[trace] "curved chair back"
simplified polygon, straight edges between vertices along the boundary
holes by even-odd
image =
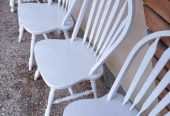
[[[143,59],[140,64],[135,75],[131,84],[125,96],[124,103],[125,104],[129,101],[135,89],[140,82],[141,78],[150,62],[152,62],[152,58],[153,58],[157,49],[158,43],[162,37],[170,37],[170,31],[161,31],[149,35],[144,38],[139,42],[136,45],[132,50],[128,56],[113,85],[111,90],[110,91],[108,96],[108,100],[111,100],[114,96],[120,86],[120,85],[124,78],[130,66],[140,49],[151,41],[155,41],[149,47],[145,54]],[[161,57],[153,68],[146,80],[142,86],[140,90],[137,94],[133,102],[133,104],[131,108],[131,110],[140,102],[145,95],[148,90],[159,74],[164,67],[166,65],[170,58],[170,46],[169,48],[165,50]],[[140,110],[138,115],[140,115],[152,105],[152,104],[164,90],[168,85],[170,82],[170,69],[165,75],[158,85],[156,86],[144,103],[141,109]],[[155,116],[159,114],[161,110],[165,108],[170,102],[170,92],[168,92],[168,93],[152,110],[149,114],[149,116]]]
[[[67,11],[71,8],[75,1],[76,0],[58,0],[58,6],[64,7],[62,8],[66,11]]]
[[[73,9],[75,6],[76,0],[57,0],[58,6],[58,7],[62,7],[65,12],[67,12],[66,17],[65,15],[64,19],[62,23],[62,26],[66,26],[64,25],[68,22],[66,21],[69,21],[69,17],[71,16]],[[48,0],[48,4],[52,4],[53,0]]]
[[[92,2],[90,12],[88,18],[84,35],[83,40],[83,44],[90,48],[96,57],[96,63],[89,72],[91,76],[107,59],[108,59],[111,54],[119,44],[125,37],[130,29],[132,23],[134,11],[134,0],[90,0]],[[77,34],[85,13],[85,10],[82,10],[82,15],[78,18],[77,23],[74,29],[72,37],[72,42],[76,38]],[[86,7],[87,3],[82,4]],[[84,1],[88,1],[89,0],[84,0]]]

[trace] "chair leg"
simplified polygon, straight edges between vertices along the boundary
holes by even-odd
[[[68,31],[64,31],[64,33],[65,39],[69,39],[69,35]]]
[[[59,39],[61,35],[61,31],[59,30],[57,30],[58,37]]]
[[[30,52],[29,65],[29,69],[31,72],[33,64],[34,48],[35,44],[36,35],[32,34],[31,41]]]
[[[94,98],[97,98],[97,90],[96,85],[96,81],[89,81],[91,82],[91,86],[94,94]]]
[[[37,69],[34,76],[34,80],[37,80],[40,75],[40,73],[38,69],[37,67]]]
[[[43,35],[46,41],[48,38],[47,34],[43,34]]]
[[[24,32],[24,30],[23,26],[20,26],[19,29],[19,33],[18,42],[20,43],[22,40]]]
[[[72,87],[69,87],[68,89],[70,94],[73,95],[74,93]]]
[[[10,0],[10,3],[11,11],[13,14],[15,10],[14,6],[15,8],[15,0]]]
[[[51,107],[53,103],[55,93],[55,89],[53,89],[51,88],[49,95],[47,107],[45,111],[45,116],[50,116],[50,113]]]
[[[21,4],[21,0],[18,0],[18,5]]]

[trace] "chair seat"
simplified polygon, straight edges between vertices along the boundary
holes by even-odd
[[[117,94],[116,95],[111,101],[106,101],[106,99],[107,95],[101,98],[97,99],[89,99],[77,101],[72,103],[65,109],[64,114],[63,116],[136,116],[138,112],[135,108],[133,111],[129,111],[131,104],[129,103],[125,105],[122,104],[124,99],[123,95]]]
[[[55,3],[51,5],[50,5],[46,3],[23,3],[19,5],[18,10],[19,23],[29,32],[35,34],[41,34],[45,32],[48,32],[54,29],[66,30],[71,29],[74,23],[72,17],[69,18],[65,26],[62,26],[61,24],[66,14],[62,7],[57,7],[59,6]]]
[[[95,76],[91,76],[90,77],[89,72],[92,67],[96,62],[96,58],[90,50],[85,46],[87,45],[83,45],[81,40],[80,39],[73,42],[69,40],[56,40],[51,39],[47,40],[43,40],[39,42],[35,45],[35,56],[38,67],[39,70],[44,80],[49,87],[58,89],[62,89],[66,88],[83,80],[90,79],[95,79]],[[101,67],[100,69],[97,73],[101,75],[103,73],[103,69]]]

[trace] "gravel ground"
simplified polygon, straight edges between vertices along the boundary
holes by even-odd
[[[49,91],[49,89],[41,78],[36,81],[33,80],[33,77],[36,67],[35,65],[33,71],[28,71],[28,65],[27,67],[29,55],[30,38],[30,34],[26,32],[24,36],[25,40],[21,43],[17,43],[18,33],[18,28],[17,13],[10,13],[9,2],[8,0],[0,0],[0,116],[40,116],[44,115],[44,112],[46,107]],[[68,102],[66,102],[59,104],[53,105],[52,108],[51,115],[54,116],[54,115],[59,114],[59,116],[62,116],[63,109],[72,101]],[[108,89],[105,85],[105,83],[103,78],[99,80],[98,81],[98,93],[100,96],[104,94],[105,94]],[[90,87],[89,82],[85,82],[73,87],[77,91],[82,91],[86,89],[90,89]],[[57,91],[58,97],[62,97],[68,95],[68,91],[66,90],[60,90],[62,91]],[[92,98],[94,96],[92,95],[91,95],[83,97],[78,99],[88,98]],[[42,35],[37,38],[42,39]],[[51,36],[53,35],[52,33]]]

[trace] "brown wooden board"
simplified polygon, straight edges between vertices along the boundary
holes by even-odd
[[[170,10],[170,1],[168,0],[144,0],[145,4],[147,5],[156,12],[164,19],[169,23],[170,23],[170,14],[169,16]]]
[[[156,13],[156,12],[146,5],[144,5],[144,10],[145,16],[146,24],[150,31],[154,32],[162,30],[170,29],[170,24],[166,22],[163,18],[159,16],[160,15]]]

